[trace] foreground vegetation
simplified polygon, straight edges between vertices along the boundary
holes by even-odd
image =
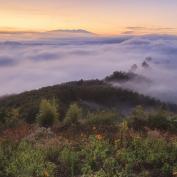
[[[86,81],[82,81],[68,83],[35,91],[28,92],[0,99],[0,177],[168,177],[177,176],[177,121],[176,106],[165,104],[151,98],[130,91],[114,88],[103,81],[96,80]],[[104,80],[112,81],[116,79],[123,80],[131,79],[124,73],[117,72]]]
[[[51,100],[42,99],[40,104],[35,124],[28,124],[21,120],[17,110],[11,111],[1,133],[0,154],[0,177],[90,177],[158,177],[166,177],[175,176],[177,171],[177,115],[162,110],[147,112],[140,106],[136,107],[129,116],[123,117],[117,112],[110,110],[88,111],[84,110],[81,106],[76,103],[70,105],[64,117],[62,117],[59,111],[59,105],[55,99]],[[12,120],[15,121],[12,127]]]

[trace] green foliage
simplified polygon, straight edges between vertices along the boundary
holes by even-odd
[[[150,114],[149,118],[148,119],[148,126],[152,129],[158,129],[164,131],[169,131],[175,133],[177,132],[177,117],[173,115],[171,115],[167,112],[165,112],[161,110],[162,111],[159,111],[153,114]]]
[[[132,135],[129,139],[131,129],[128,128],[126,120],[119,125],[119,136],[114,141],[110,141],[102,136],[101,134],[92,135],[86,141],[74,144],[70,143],[64,146],[50,146],[47,149],[43,147],[39,148],[34,146],[28,142],[23,141],[19,144],[4,143],[0,145],[0,177],[47,177],[72,177],[81,176],[86,177],[90,176],[97,177],[149,177],[172,177],[173,172],[177,171],[177,145],[176,141],[172,142],[168,142],[163,139],[158,139],[146,137],[145,135],[137,134]]]
[[[92,126],[103,126],[112,125],[118,120],[118,116],[115,112],[107,111],[98,111],[100,112],[90,113],[88,115],[87,123]]]
[[[170,132],[175,133],[177,132],[177,119],[176,115],[172,114],[162,110],[154,112],[145,112],[141,106],[139,106],[134,110],[132,114],[129,118],[128,121],[128,125],[134,129],[139,131],[140,130],[144,130],[145,127],[147,127],[151,129],[157,129],[162,131],[166,131]]]
[[[1,143],[0,146],[0,177],[9,177],[9,174],[7,172],[7,168],[9,164],[9,160],[13,154],[13,151],[16,145],[6,141],[6,142]]]
[[[23,120],[21,120],[20,115],[20,113],[19,108],[9,108],[9,109],[1,111],[0,114],[0,131],[2,131],[9,128],[15,128],[19,126],[21,122],[22,124],[23,122]]]
[[[71,104],[67,112],[65,117],[64,122],[66,125],[77,125],[79,122],[80,117],[81,119],[82,113],[82,109],[75,103],[73,104]]]
[[[51,147],[48,149],[47,150],[46,155],[47,153],[47,158],[50,162],[51,161],[56,164],[55,175],[57,177],[69,177],[67,176],[73,177],[78,174],[80,174],[79,164],[80,166],[79,152],[75,151],[69,147],[65,146],[67,147],[59,148],[55,147]]]
[[[144,171],[148,172],[150,177],[160,176],[164,177],[168,176],[172,176],[173,169],[173,165],[177,162],[176,161],[177,150],[175,146],[171,144],[167,144],[165,141],[161,140],[156,140],[145,138],[146,139],[140,138],[134,138],[130,143],[128,147],[117,151],[117,157],[120,162],[122,162],[123,168],[125,171],[129,171],[133,174],[134,173],[140,174],[144,172]]]
[[[23,140],[20,144],[16,144],[9,142],[5,142],[1,143],[0,148],[0,177],[49,177],[47,176],[53,177],[54,173],[55,165],[46,160],[45,152],[42,150],[38,148],[33,147],[32,145],[24,141]]]
[[[61,162],[63,162],[65,165],[66,166],[69,168],[69,173],[71,177],[74,177],[76,173],[77,166],[79,163],[79,157],[77,152],[75,152],[68,148],[64,148],[61,152],[60,154],[60,158]]]
[[[46,151],[46,157],[48,161],[58,164],[60,159],[59,158],[61,152],[61,148],[57,147],[53,146],[55,147],[51,146],[53,147],[48,147]]]
[[[173,171],[176,167],[177,157],[177,146],[174,144],[166,142],[167,141],[140,137],[135,137],[131,139],[127,139],[127,146],[120,145],[120,139],[118,139],[114,145],[109,143],[102,139],[98,139],[94,137],[91,137],[87,145],[83,147],[82,153],[83,161],[82,168],[83,176],[101,176],[110,177],[114,176],[129,177],[133,177],[137,176],[141,177],[155,177],[159,176],[163,177],[172,176]]]
[[[141,106],[137,106],[132,112],[131,116],[130,114],[129,123],[128,121],[129,126],[135,129],[136,130],[143,130],[146,124],[147,120],[147,116],[146,112],[145,112],[143,107]]]
[[[48,127],[53,125],[58,119],[59,121],[59,116],[58,109],[57,111],[58,105],[56,103],[55,99],[51,100],[52,101],[44,99],[42,100],[41,100],[39,112],[37,116],[37,121],[40,126]]]
[[[14,153],[12,155],[9,161],[9,163],[6,170],[9,175],[9,176],[16,177],[43,177],[48,176],[52,177],[54,171],[55,165],[49,162],[46,162],[45,159],[45,154],[41,149],[37,149],[33,147],[29,143],[25,142],[21,142],[18,146]]]
[[[119,123],[117,112],[112,112],[112,108],[117,109],[122,106],[124,109],[131,104],[130,109],[136,105],[142,105],[146,108],[151,108],[155,109],[163,105],[160,102],[136,93],[118,88],[114,88],[104,82],[109,81],[117,80],[125,81],[138,76],[130,74],[116,72],[102,81],[96,80],[71,82],[51,87],[47,87],[39,90],[28,92],[0,99],[0,127],[10,128],[5,133],[5,137],[15,132],[18,137],[18,123],[22,118],[28,122],[34,123],[35,117],[40,126],[48,127],[60,120],[63,120],[64,124],[70,126],[74,126],[84,122],[83,127],[77,126],[75,133],[80,135],[77,140],[72,138],[73,129],[68,129],[64,126],[55,127],[54,131],[56,136],[49,129],[41,128],[38,130],[34,128],[34,132],[25,138],[28,142],[21,141],[19,144],[6,142],[0,144],[0,177],[74,177],[78,176],[89,177],[170,177],[177,171],[177,143],[170,141],[166,141],[166,136],[172,133],[174,138],[177,132],[177,115],[165,112],[167,111],[150,112],[146,112],[142,106],[137,106],[127,120]],[[148,136],[146,132],[153,128],[161,135],[162,139]],[[87,119],[82,120],[83,115],[81,107],[78,104],[85,108],[85,112],[94,111],[86,115]],[[53,96],[62,101],[59,107]],[[94,112],[104,107],[106,110]],[[60,129],[60,138],[56,135]],[[87,125],[93,126],[92,130]],[[166,133],[164,138],[162,133]],[[39,103],[41,108],[38,109]],[[16,127],[17,131],[12,128]],[[62,142],[58,141],[65,140]]]
[[[96,171],[99,171],[104,165],[105,167],[106,159],[110,157],[109,156],[111,153],[111,147],[106,141],[95,138],[97,137],[91,136],[88,144],[84,147],[82,151],[82,155],[84,156],[84,161],[82,169],[83,174],[91,174]]]
[[[14,108],[10,110],[6,113],[5,122],[5,126],[8,128],[12,128],[17,126],[20,121],[19,119],[20,117],[19,110]]]
[[[127,147],[128,143],[130,138],[128,125],[127,121],[122,121],[124,122],[120,123],[119,128],[119,134],[120,138],[119,136],[120,140],[119,138],[120,146],[123,147]]]
[[[71,103],[76,102],[78,103],[81,100],[95,103],[95,104],[109,108],[113,107],[116,108],[120,106],[125,105],[125,107],[129,106],[134,107],[137,105],[143,105],[146,107],[150,107],[155,109],[161,106],[162,103],[151,98],[141,95],[137,93],[119,88],[115,88],[107,84],[101,80],[90,80],[86,81],[81,81],[71,82],[50,87],[46,87],[41,89],[22,93],[23,94],[14,95],[6,97],[0,99],[0,118],[4,119],[4,112],[10,109],[15,108],[19,108],[20,112],[20,117],[29,123],[34,123],[36,116],[38,113],[38,107],[41,100],[45,98],[49,100],[55,98],[61,100],[60,109],[60,116],[63,116],[67,110],[67,108]]]

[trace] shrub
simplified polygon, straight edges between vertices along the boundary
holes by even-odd
[[[117,114],[113,112],[109,111],[101,111],[99,112],[94,113],[90,113],[89,112],[88,117],[87,123],[92,126],[102,126],[113,125],[117,119]]]
[[[81,118],[82,114],[82,109],[75,103],[73,104],[71,104],[67,112],[65,117],[64,122],[66,125],[75,125],[79,123],[79,119]]]
[[[82,169],[83,174],[87,175],[100,170],[103,166],[105,161],[109,156],[111,153],[111,147],[107,142],[100,138],[100,136],[91,136],[89,140],[89,142],[84,148],[83,146],[82,155],[84,156],[84,160],[83,164]]]
[[[137,174],[137,176],[141,176],[140,174],[144,173],[144,171],[148,172],[150,177],[162,176],[160,177],[172,176],[173,169],[173,165],[174,165],[176,161],[177,149],[171,144],[167,144],[165,141],[161,140],[155,140],[147,138],[134,138],[130,143],[129,141],[129,145],[127,148],[119,149],[117,152],[117,158],[119,161],[119,163],[123,165],[122,168],[125,173],[129,171],[133,174]]]
[[[15,151],[12,155],[7,166],[6,170],[9,175],[9,176],[16,177],[46,177],[48,176],[53,177],[53,176],[55,165],[51,163],[46,161],[45,152],[40,149],[35,148],[31,145],[28,143],[24,141],[19,144]]]
[[[78,153],[66,147],[61,151],[60,156],[60,162],[64,164],[68,167],[69,176],[74,177],[77,171],[77,166],[79,163],[79,158]]]
[[[159,114],[152,115],[149,117],[148,122],[148,126],[153,129],[158,129],[167,131],[168,129],[169,127],[170,129],[170,122],[166,116],[158,113]]]
[[[75,151],[72,149],[68,147],[61,148],[53,147],[55,148],[50,148],[47,152],[47,158],[48,158],[56,163],[57,165],[55,172],[55,177],[69,177],[67,176],[73,177],[79,174],[80,174],[80,169],[79,167],[80,163],[79,156],[79,152]]]
[[[170,113],[166,112],[165,112],[161,110],[162,111],[159,111],[155,113],[150,115],[148,121],[148,125],[146,125],[152,129],[158,129],[164,131],[169,131],[175,133],[177,132],[177,117],[173,116],[175,115],[170,115]]]
[[[59,114],[57,110],[57,106],[56,102],[54,98],[52,101],[44,99],[42,100],[41,100],[39,112],[37,116],[37,121],[40,126],[48,127],[53,125],[58,119],[59,121]]]
[[[147,123],[147,116],[148,116],[144,110],[142,106],[137,106],[132,112],[132,113],[129,118],[128,123],[128,125],[132,128],[136,130],[144,130],[144,128]]]
[[[10,110],[6,113],[5,122],[5,127],[8,128],[13,128],[17,126],[20,121],[19,118],[20,117],[19,110],[15,108],[14,108]]]
[[[177,118],[175,115],[165,111],[161,110],[160,111],[148,112],[148,113],[143,110],[142,107],[138,106],[133,112],[131,116],[129,117],[128,122],[129,127],[133,128],[133,129],[138,131],[141,130],[145,130],[145,127],[147,127],[151,129],[155,129],[163,131],[167,131],[169,132],[176,133],[177,131]]]
[[[9,177],[9,174],[7,172],[7,166],[9,165],[9,161],[13,153],[15,146],[15,144],[10,143],[12,142],[6,141],[2,143],[1,141],[0,148],[0,177]]]

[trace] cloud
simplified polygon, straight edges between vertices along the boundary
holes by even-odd
[[[147,34],[154,33],[160,34],[161,33],[168,34],[170,33],[175,34],[177,29],[176,28],[162,27],[151,27],[135,26],[129,26],[131,27],[127,27],[126,26],[125,31],[124,33],[128,33],[130,30],[131,34],[135,33],[133,34],[143,33]]]
[[[177,103],[177,83],[174,82],[177,75],[177,36],[171,35],[144,35],[140,36],[132,35],[123,35],[112,37],[98,37],[94,36],[80,37],[70,36],[67,38],[61,38],[56,33],[53,37],[43,34],[39,36],[32,35],[32,38],[21,38],[21,36],[14,34],[16,36],[5,37],[0,36],[0,80],[1,86],[0,91],[0,95],[20,92],[38,88],[45,86],[73,80],[103,78],[108,75],[117,70],[128,71],[133,64],[138,64],[138,73],[144,75],[153,81],[153,85],[146,87],[133,85],[133,83],[129,83],[126,87],[150,96],[154,96],[165,101],[172,101]],[[146,71],[140,66],[147,56],[152,58],[149,64],[151,67],[151,71]]]
[[[14,66],[16,63],[13,59],[7,56],[0,56],[0,67]]]
[[[35,61],[35,62],[42,61],[47,61],[56,60],[60,58],[61,56],[60,55],[56,53],[51,53],[46,52],[42,53],[31,56],[31,59]]]

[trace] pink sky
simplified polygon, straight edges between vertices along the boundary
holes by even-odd
[[[175,0],[108,0],[61,0],[22,0],[12,0],[14,1],[6,0],[0,0],[0,30],[22,30],[43,31],[57,29],[83,29],[94,32],[100,34],[117,34],[123,31],[127,31],[131,32],[132,30],[140,32],[148,31],[153,32],[153,31],[161,33],[167,32],[172,33],[176,33],[177,23],[177,1]],[[137,28],[127,28],[128,27],[139,27]],[[145,28],[138,28],[143,27]]]

